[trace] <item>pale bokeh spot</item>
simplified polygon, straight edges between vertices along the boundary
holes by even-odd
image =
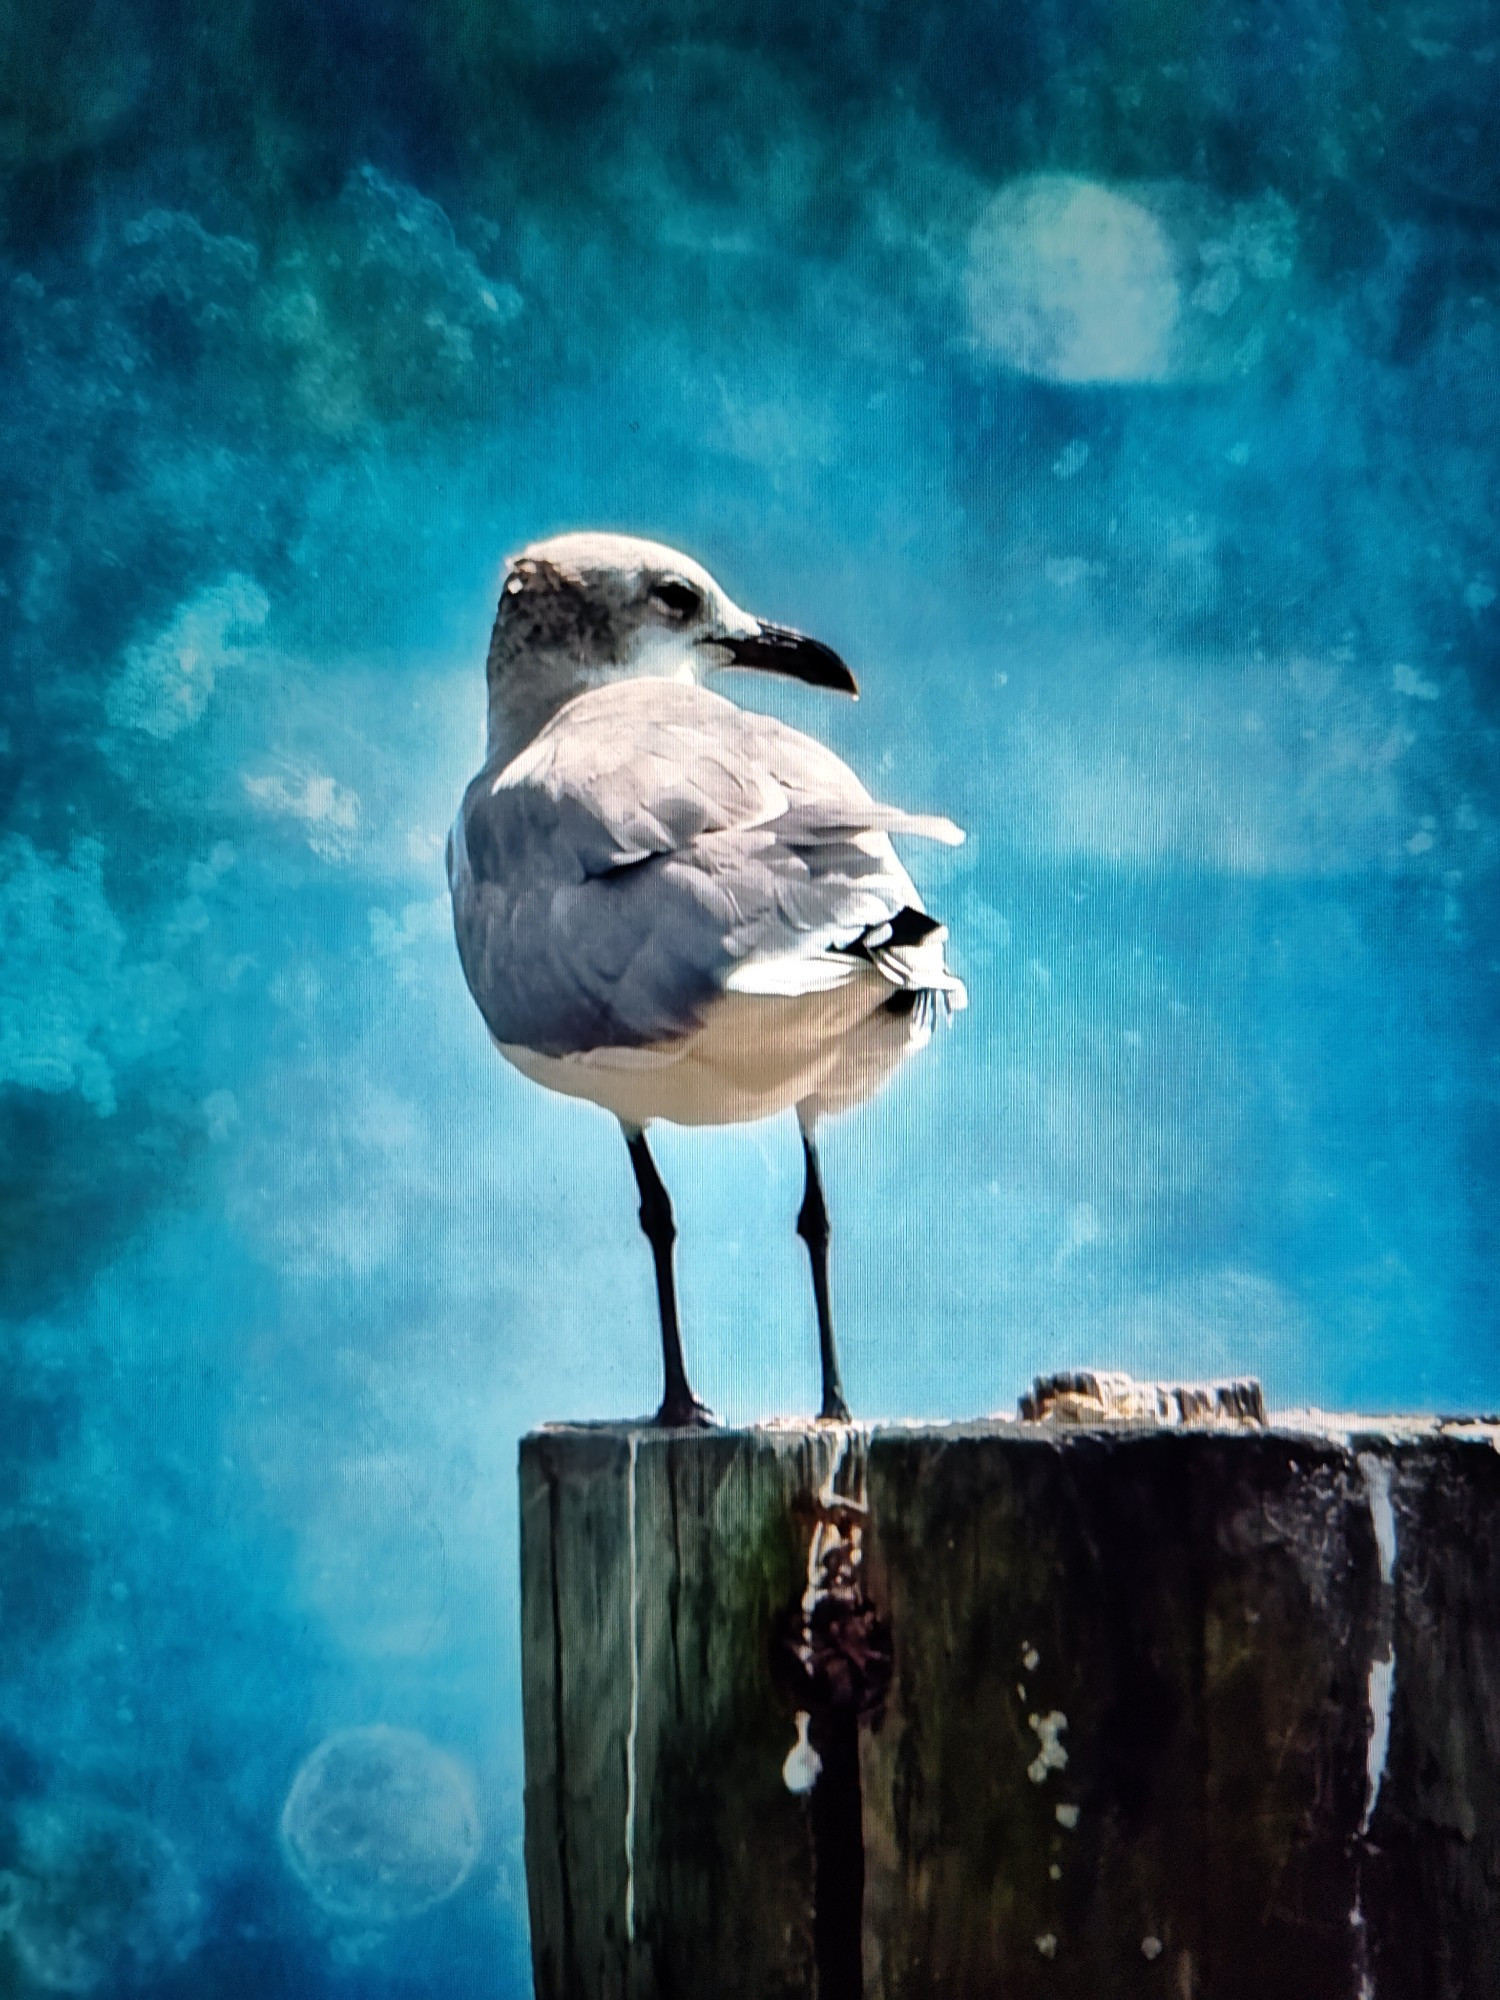
[[[298,1770],[281,1815],[281,1840],[287,1861],[317,1903],[331,1914],[377,1925],[416,1916],[450,1897],[470,1874],[483,1838],[471,1781],[464,1767],[417,1732],[380,1725],[342,1730],[321,1743]]]
[[[981,343],[1017,371],[1060,383],[1152,382],[1167,379],[1179,309],[1179,288],[1171,247],[1157,219],[1144,206],[1099,183],[1068,175],[1037,175],[1010,183],[997,194],[971,233],[966,281],[971,324]]]

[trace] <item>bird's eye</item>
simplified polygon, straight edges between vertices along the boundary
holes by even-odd
[[[649,593],[652,600],[675,618],[684,619],[697,613],[701,608],[702,600],[700,592],[688,583],[672,578],[653,585]]]

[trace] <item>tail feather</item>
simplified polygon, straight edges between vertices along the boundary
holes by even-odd
[[[819,801],[797,803],[774,822],[777,829],[792,845],[805,838],[816,842],[850,840],[871,832],[904,834],[933,840],[949,846],[962,845],[966,839],[965,832],[945,816],[916,813],[871,801]]]
[[[869,821],[872,830],[907,834],[936,841],[949,846],[962,845],[966,839],[965,831],[946,816],[912,813],[897,808],[875,807]]]
[[[934,1004],[940,1001],[949,1015],[968,1004],[964,984],[946,965],[944,950],[949,934],[946,927],[926,912],[908,907],[884,924],[872,927],[849,949],[865,957],[898,992],[931,996]]]

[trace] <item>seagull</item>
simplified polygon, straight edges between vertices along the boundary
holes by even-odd
[[[877,803],[852,771],[821,742],[705,687],[705,679],[731,667],[781,675],[856,697],[858,684],[840,656],[822,643],[744,612],[697,562],[661,543],[592,531],[537,541],[506,562],[488,654],[487,760],[466,789],[446,850],[457,946],[468,988],[501,1055],[531,1081],[612,1112],[621,1126],[639,1193],[639,1220],[654,1259],[666,1385],[655,1423],[695,1427],[715,1420],[688,1386],[675,1299],[673,1208],[646,1140],[651,1123],[724,1126],[796,1110],[805,1155],[805,1191],[796,1226],[810,1258],[821,1362],[821,1420],[848,1422],[828,1291],[829,1221],[815,1135],[818,1119],[864,1101],[930,1038],[936,1017],[965,1005],[965,987],[945,963],[946,930],[928,911],[890,843],[893,833],[961,843],[953,822]]]

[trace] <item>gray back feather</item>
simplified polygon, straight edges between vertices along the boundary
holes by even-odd
[[[495,1039],[549,1055],[660,1043],[692,1030],[736,969],[757,958],[800,954],[817,961],[918,899],[884,833],[904,829],[948,837],[952,829],[877,805],[847,766],[822,745],[768,717],[744,710],[696,686],[644,679],[611,683],[572,700],[503,771],[487,765],[465,794],[448,850],[456,935],[468,984]]]

